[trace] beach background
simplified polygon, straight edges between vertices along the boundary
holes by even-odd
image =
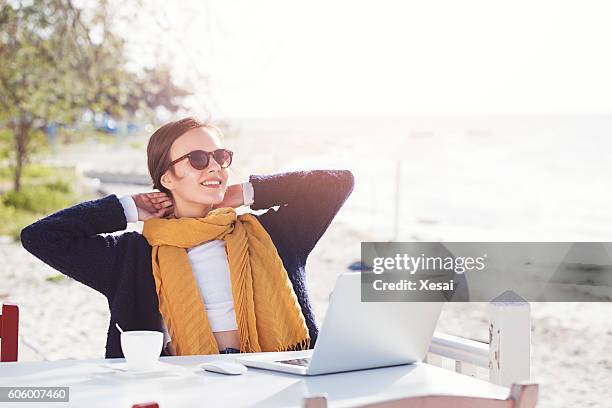
[[[598,115],[566,116],[500,116],[428,117],[233,119],[232,130],[225,135],[225,145],[236,152],[230,178],[235,184],[247,180],[249,175],[308,169],[350,169],[356,178],[354,191],[310,256],[307,265],[307,284],[318,323],[324,319],[328,297],[338,275],[360,258],[360,241],[611,241],[610,178],[612,171],[612,116]],[[105,297],[70,278],[56,279],[58,273],[5,236],[0,244],[0,301],[16,302],[20,307],[20,361],[94,358],[103,356],[109,314]],[[531,303],[532,379],[541,384],[540,407],[603,406],[612,399],[612,325],[612,302],[586,303]],[[114,136],[104,143],[92,140],[60,147],[35,157],[34,163],[74,168],[79,177],[75,180],[94,199],[109,194],[120,195],[151,191],[146,185],[129,183],[146,179],[146,145],[149,134],[143,132],[129,136]],[[486,342],[488,338],[487,303],[454,303],[446,304],[436,330]],[[142,223],[132,223],[128,230],[140,230]]]

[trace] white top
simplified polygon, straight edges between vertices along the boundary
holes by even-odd
[[[237,326],[232,294],[229,266],[225,249],[225,242],[221,240],[211,240],[191,248],[187,249],[187,254],[204,302],[212,332],[236,330]],[[138,222],[138,211],[135,203],[130,194],[119,199],[123,207],[127,222]],[[242,183],[244,204],[248,206],[252,204],[254,196],[253,187],[250,182]],[[162,320],[164,332],[164,348],[171,339]]]

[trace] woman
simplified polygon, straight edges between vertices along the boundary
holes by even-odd
[[[113,194],[56,212],[24,228],[21,233],[22,244],[29,252],[61,272],[93,288],[107,297],[111,315],[106,344],[106,358],[123,357],[116,322],[125,330],[156,330],[165,332],[163,355],[178,355],[291,350],[314,347],[318,332],[305,287],[305,266],[307,257],[353,189],[353,175],[347,170],[302,171],[268,175],[251,175],[248,182],[228,186],[227,168],[232,162],[233,153],[223,148],[217,128],[194,118],[187,118],[161,126],[150,138],[147,151],[149,172],[157,191],[118,198]],[[97,235],[124,230],[129,222],[144,221],[143,233],[128,232],[118,235]],[[249,213],[237,216],[234,208],[249,204],[253,210],[269,210],[259,215]]]

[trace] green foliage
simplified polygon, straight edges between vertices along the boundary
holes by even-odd
[[[10,191],[4,194],[2,201],[4,205],[13,207],[19,210],[23,210],[34,213],[49,213],[54,211],[59,208],[69,206],[72,201],[70,196],[63,192],[55,189],[46,185],[25,186],[19,191]]]
[[[24,167],[22,176],[25,183],[35,183],[40,180],[54,182],[54,178],[62,177],[67,178],[74,177],[73,172],[68,170],[54,168],[52,167],[39,164],[32,164]],[[14,176],[14,168],[8,167],[0,167],[0,182],[5,181],[10,181]]]
[[[31,121],[40,120],[40,128],[50,122],[65,123],[74,123],[85,108],[100,112],[106,112],[117,118],[162,106],[173,112],[181,107],[180,100],[191,93],[174,84],[169,67],[162,65],[139,72],[129,71],[125,48],[125,40],[115,33],[109,5],[103,0],[95,7],[84,9],[64,0],[34,0],[26,3],[0,2],[0,59],[7,62],[0,66],[1,89],[0,118],[19,118]]]
[[[57,174],[57,170],[52,167],[38,164],[31,164],[24,168],[24,177],[33,178],[47,178]]]
[[[24,168],[24,186],[18,191],[11,190],[4,192],[0,195],[0,235],[7,235],[19,241],[21,229],[27,225],[44,216],[77,203],[87,197],[79,197],[73,190],[71,180],[75,179],[74,169],[61,169],[40,165],[31,165]],[[12,169],[0,167],[0,186],[12,177]]]
[[[19,242],[21,229],[27,225],[33,222],[37,219],[36,215],[29,212],[17,209],[11,206],[6,206],[1,199],[0,202],[0,235],[6,235]]]
[[[69,183],[65,180],[57,179],[59,180],[55,180],[48,182],[46,182],[43,186],[49,190],[54,191],[65,194],[70,194],[71,192],[71,188]]]
[[[109,2],[102,0],[94,7],[77,6],[75,2],[63,0],[32,0],[27,2],[0,1],[0,123],[0,160],[10,160],[16,169],[14,173],[16,190],[20,188],[20,171],[31,153],[47,149],[43,131],[48,123],[72,124],[78,121],[85,109],[107,113],[118,119],[138,113],[148,116],[159,105],[175,112],[180,106],[180,99],[190,93],[173,84],[169,68],[162,66],[136,73],[129,69],[125,49],[125,40],[115,33]]]
[[[55,274],[57,275],[52,275],[45,278],[45,280],[49,282],[58,283],[64,280],[65,279],[65,275],[61,274]]]
[[[13,147],[12,145],[13,137],[12,133],[7,129],[0,128],[0,161],[8,160],[12,151]]]
[[[141,142],[130,142],[129,144],[132,149],[137,150],[144,150],[145,148],[145,144]]]

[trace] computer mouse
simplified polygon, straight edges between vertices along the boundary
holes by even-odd
[[[204,370],[223,374],[230,375],[237,375],[246,373],[248,369],[246,366],[238,362],[223,360],[215,360],[217,361],[206,362],[201,364],[200,367]]]

